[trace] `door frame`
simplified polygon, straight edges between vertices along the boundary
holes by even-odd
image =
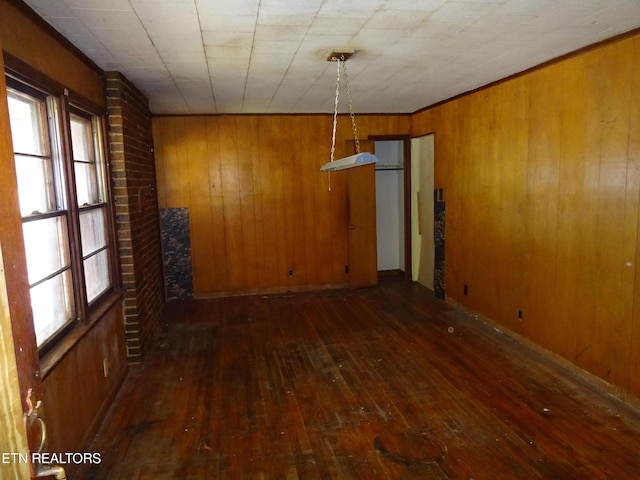
[[[7,399],[6,406],[10,411],[1,411],[3,428],[0,434],[0,446],[10,442],[13,453],[25,453],[28,448],[28,438],[23,416],[31,411],[27,401],[30,391],[35,399],[40,398],[41,377],[31,305],[26,258],[22,230],[22,219],[18,204],[17,183],[6,93],[5,54],[0,45],[0,124],[0,162],[5,173],[4,188],[0,189],[0,201],[5,209],[4,214],[0,218],[0,324],[2,330],[0,334],[0,359],[7,367],[2,377],[3,384],[0,391]],[[25,463],[13,463],[5,466],[25,477],[30,466]]]
[[[412,138],[410,134],[399,134],[397,135],[369,135],[367,140],[378,141],[403,141],[404,183],[404,197],[403,201],[404,205],[404,261],[405,265],[404,278],[405,282],[412,282],[412,261],[411,222],[411,142]]]

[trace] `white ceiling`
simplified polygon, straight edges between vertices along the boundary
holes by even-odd
[[[120,71],[148,96],[153,114],[247,113],[315,113],[333,111],[337,63],[325,61],[332,49],[353,48],[356,54],[346,62],[356,113],[408,113],[474,89],[591,44],[640,27],[640,0],[25,0],[36,11],[103,69]],[[347,108],[341,95],[341,112]]]

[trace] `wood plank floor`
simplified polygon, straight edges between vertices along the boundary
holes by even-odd
[[[373,289],[234,298],[169,305],[161,334],[143,366],[133,368],[89,451],[102,453],[102,465],[81,470],[73,478],[100,479],[512,479],[637,479],[640,474],[640,418],[637,412],[594,389],[502,335],[435,299],[427,289],[387,280]]]

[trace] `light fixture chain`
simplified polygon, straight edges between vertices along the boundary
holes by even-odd
[[[356,124],[352,101],[350,93],[349,83],[349,79],[347,73],[346,66],[346,62],[342,62],[342,66],[343,74],[345,82],[346,92],[351,121],[352,125],[355,142],[356,152],[358,155],[360,152],[360,146],[358,137]]]
[[[334,106],[333,127],[332,138],[331,153],[331,157],[330,159],[333,163],[334,158],[337,124],[338,107],[340,84],[340,72],[342,61],[338,59],[337,76]]]
[[[335,147],[336,137],[337,124],[338,106],[339,97],[340,81],[340,72],[342,60],[338,60],[337,73],[336,89],[335,93],[334,110],[333,122],[332,141],[330,157],[330,161],[333,162],[334,160]],[[329,171],[328,174],[328,190],[331,191],[331,176]]]

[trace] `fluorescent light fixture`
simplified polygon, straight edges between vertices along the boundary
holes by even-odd
[[[368,152],[365,152],[347,157],[324,164],[320,169],[320,171],[336,171],[355,167],[363,165],[372,164],[377,162],[376,156]]]

